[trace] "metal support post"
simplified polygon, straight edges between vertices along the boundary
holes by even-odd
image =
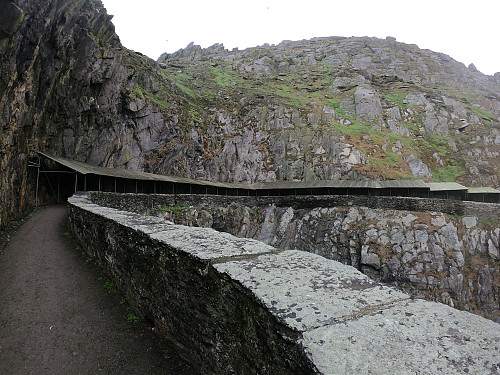
[[[37,172],[36,189],[35,206],[38,207],[38,197],[39,183],[40,167],[40,165],[38,165]]]

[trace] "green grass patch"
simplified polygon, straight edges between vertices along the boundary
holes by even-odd
[[[196,96],[195,91],[184,84],[183,82],[179,81],[180,82],[175,82],[179,89],[189,96],[193,98],[197,97]]]
[[[192,98],[193,98],[197,97],[195,92],[190,86],[191,77],[184,73],[175,73],[171,71],[169,75],[163,74],[163,77],[169,80],[175,84],[180,90]]]
[[[323,68],[329,70],[327,71],[331,71],[334,66],[332,63],[325,62],[321,61],[317,62],[317,65],[321,66]]]
[[[431,171],[432,172],[433,180],[436,182],[456,182],[461,176],[465,174],[465,170],[460,166],[448,165],[448,166],[436,168]]]
[[[217,84],[218,85],[224,87],[231,87],[233,81],[234,83],[235,79],[230,75],[228,71],[219,69],[218,67],[212,67],[211,65],[210,69],[215,76],[215,80]]]
[[[395,90],[389,93],[382,93],[382,96],[385,101],[391,102],[397,104],[400,108],[405,109],[412,107],[406,103],[404,103],[404,100],[407,94],[407,92],[402,90]]]
[[[392,152],[386,152],[385,156],[377,158],[377,157],[370,158],[369,161],[370,164],[378,166],[387,167],[387,166],[392,167],[400,162],[400,156]]]
[[[446,96],[452,97],[456,99],[462,103],[465,106],[462,99],[466,99],[464,100],[468,102],[472,102],[477,99],[477,94],[476,94],[469,90],[465,90],[462,88],[459,89],[455,87],[445,86],[440,86],[440,84],[437,88],[438,91],[447,94]]]
[[[474,105],[468,104],[464,106],[471,112],[480,118],[485,118],[491,121],[496,122],[498,121],[498,117],[495,115],[485,110]]]
[[[490,217],[486,218],[482,218],[478,219],[478,226],[483,229],[492,230],[497,229],[495,228],[500,228],[500,217]]]
[[[337,114],[342,117],[346,118],[347,116],[345,112],[341,107],[339,102],[337,100],[330,98],[326,99],[324,99],[323,102],[331,108],[333,108],[336,114]]]
[[[157,94],[153,94],[144,90],[143,93],[146,98],[151,102],[155,104],[162,109],[162,110],[167,111],[169,110],[171,106],[169,102],[166,100],[169,98],[169,94],[164,90]]]
[[[269,82],[267,86],[270,89],[268,93],[276,96],[283,100],[285,104],[292,107],[301,108],[310,102],[310,99],[304,96],[300,96],[298,95],[295,87],[287,85],[286,83],[276,82]]]
[[[141,88],[138,84],[136,84],[133,91],[129,94],[130,97],[134,99],[138,99],[139,98],[143,100],[145,99],[145,97]]]
[[[412,124],[404,122],[401,124],[409,130],[409,131],[414,133],[419,131],[420,126],[419,124],[411,123]]]
[[[379,135],[384,135],[386,139],[387,139],[393,144],[394,144],[398,141],[406,148],[411,149],[415,148],[415,138],[411,137],[407,137],[392,133],[392,132],[383,133],[381,132],[376,132],[378,136]],[[379,139],[377,139],[378,142],[383,143],[383,141]]]
[[[357,121],[350,120],[352,123],[348,125],[344,125],[337,122],[332,122],[336,130],[345,135],[349,135],[368,134],[371,136],[381,137],[383,135],[379,132],[376,132],[367,125],[361,123]]]
[[[441,157],[445,157],[451,150],[448,144],[449,139],[442,136],[430,135],[426,137],[419,140],[420,147],[427,149],[423,151],[435,153],[433,152],[437,152]]]
[[[477,94],[471,91],[467,90],[460,89],[453,87],[449,87],[439,86],[438,90],[444,93],[446,93],[450,96],[456,99],[468,110],[469,114],[474,114],[480,118],[485,118],[495,122],[498,121],[498,117],[494,114],[491,113],[486,110],[479,107],[471,103],[477,101]],[[466,100],[460,100],[464,98]]]

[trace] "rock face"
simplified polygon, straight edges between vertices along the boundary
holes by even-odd
[[[240,51],[225,51],[220,44],[204,50],[194,45],[170,55],[163,55],[159,60],[173,79],[184,85],[185,91],[208,104],[203,112],[204,125],[209,127],[216,120],[224,130],[226,142],[222,145],[217,137],[207,143],[218,145],[213,162],[208,160],[202,178],[215,179],[233,179],[235,175],[228,176],[216,166],[229,157],[232,163],[224,165],[237,171],[237,181],[257,181],[265,179],[306,180],[337,178],[385,178],[420,177],[436,180],[460,180],[465,183],[499,186],[498,164],[491,156],[500,154],[494,142],[499,132],[499,88],[495,79],[470,70],[445,55],[419,49],[417,46],[371,38],[317,38],[307,41],[283,42],[278,45],[258,47]],[[171,169],[172,165],[156,159],[163,168]],[[241,155],[232,153],[235,148],[245,150]]]
[[[105,88],[102,84],[104,71],[114,72],[111,61],[98,56],[100,51],[96,44],[116,47],[119,43],[106,13],[90,1],[19,1],[15,3],[3,0],[0,3],[2,18],[2,31],[0,35],[0,64],[1,68],[0,89],[1,126],[0,133],[0,167],[2,171],[0,179],[0,227],[11,214],[23,210],[32,198],[33,175],[28,175],[27,165],[31,150],[44,149],[57,150],[61,134],[76,135],[74,130],[80,129],[80,133],[92,133],[85,120],[94,114],[90,106],[90,97],[98,97],[97,92]],[[87,142],[80,138],[79,143]]]
[[[99,0],[53,0],[42,2],[31,0],[10,1],[1,0],[0,59],[0,107],[1,111],[0,138],[0,227],[12,216],[32,205],[34,196],[35,169],[28,169],[29,158],[37,163],[33,150],[42,150],[105,166],[139,168],[139,149],[156,149],[172,137],[163,132],[170,116],[158,110],[162,78],[159,66],[151,60],[122,47],[106,12]],[[153,108],[151,102],[153,93],[158,104]],[[175,94],[175,87],[170,91]]]
[[[156,62],[121,46],[110,19],[99,0],[52,0],[41,3],[34,0],[1,1],[0,41],[0,106],[1,112],[0,155],[0,226],[17,213],[33,205],[35,170],[27,167],[35,149],[102,166],[128,168],[209,180],[240,182],[287,180],[398,178],[421,177],[436,180],[457,180],[469,185],[499,186],[500,126],[500,91],[497,78],[474,72],[447,56],[389,39],[363,38],[320,38],[227,52],[221,44],[204,49],[193,44],[171,55],[164,55]],[[50,188],[42,186],[41,198],[46,200]]]

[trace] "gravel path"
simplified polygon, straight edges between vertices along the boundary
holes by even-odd
[[[158,338],[145,323],[130,323],[128,317],[132,313],[119,294],[109,293],[105,287],[106,278],[92,262],[88,262],[75,247],[74,242],[63,235],[66,230],[67,210],[66,206],[53,206],[41,210],[24,223],[10,242],[4,253],[0,255],[0,375],[33,374],[121,374],[188,374],[195,373],[176,353],[168,343]]]

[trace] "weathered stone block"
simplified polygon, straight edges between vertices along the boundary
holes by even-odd
[[[497,324],[467,313],[456,310],[441,304],[418,300],[413,302],[404,302],[372,315],[368,315],[339,324],[320,327],[305,333],[302,343],[322,374],[436,374],[440,373],[453,374],[497,374],[500,370],[498,347],[500,340],[500,328]],[[487,330],[478,338],[476,328]],[[491,350],[484,351],[486,341],[491,345]],[[479,352],[484,352],[484,356],[475,356]]]

